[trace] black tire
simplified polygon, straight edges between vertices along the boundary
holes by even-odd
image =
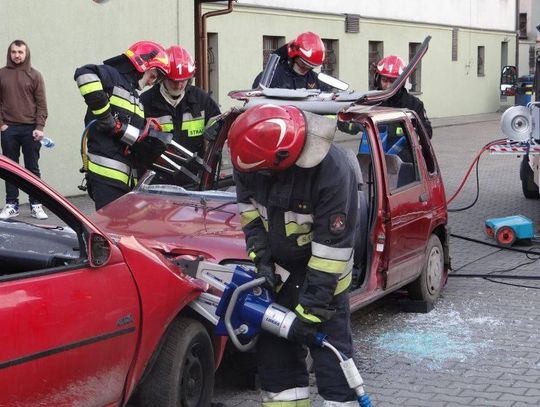
[[[408,292],[411,299],[428,302],[432,304],[438,299],[444,282],[444,253],[442,245],[439,238],[433,234],[430,238],[427,245],[425,259],[421,273],[417,279],[408,285]]]
[[[149,375],[140,386],[135,397],[136,404],[141,407],[210,407],[214,385],[214,354],[211,340],[205,328],[200,322],[187,318],[179,318],[173,322],[168,331],[166,338]]]
[[[520,168],[520,175],[522,186],[523,195],[527,199],[540,199],[540,193],[538,185],[534,181],[534,174],[528,163],[529,161],[527,156],[524,156]]]

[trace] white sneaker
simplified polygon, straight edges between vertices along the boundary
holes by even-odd
[[[10,218],[15,217],[19,215],[19,210],[17,205],[13,204],[6,204],[2,211],[0,213],[0,219],[2,220],[6,220]]]
[[[35,204],[31,205],[31,216],[40,220],[48,219],[48,216],[44,211],[41,204]]]

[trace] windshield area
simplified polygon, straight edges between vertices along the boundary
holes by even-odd
[[[159,178],[154,171],[148,171],[135,189],[135,191],[140,192],[158,195],[176,196],[180,196],[200,198],[229,201],[236,201],[236,194],[234,186],[223,190],[207,190],[203,191],[195,190],[190,190],[180,186],[166,183],[160,183]]]

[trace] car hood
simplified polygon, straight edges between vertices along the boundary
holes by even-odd
[[[120,236],[133,236],[146,246],[173,255],[187,254],[200,255],[218,262],[230,259],[246,259],[245,243],[235,200],[230,198],[224,199],[215,199],[199,196],[173,196],[140,192],[130,192],[100,210],[91,216],[92,221],[104,232],[114,238]]]

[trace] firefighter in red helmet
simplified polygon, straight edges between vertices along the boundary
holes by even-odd
[[[318,80],[317,74],[312,70],[319,67],[324,63],[325,57],[325,46],[318,34],[311,32],[304,32],[296,38],[275,51],[274,53],[280,56],[280,62],[277,66],[269,87],[274,88],[299,89],[319,89],[325,91],[330,90],[329,86]],[[251,87],[258,88],[262,73],[260,73],[256,78]]]
[[[204,90],[191,84],[196,68],[195,61],[186,48],[176,45],[167,48],[170,64],[170,70],[164,81],[155,85],[140,96],[146,116],[157,118],[163,131],[173,133],[173,140],[200,157],[204,156],[205,146],[203,135],[206,126],[212,118],[220,114],[219,106]],[[181,173],[173,179],[165,180],[161,179],[160,182],[168,182],[187,187],[195,181]],[[196,175],[198,171],[194,163],[186,165],[187,169]]]
[[[356,399],[332,353],[314,346],[314,336],[317,331],[328,333],[329,339],[344,354],[351,358],[353,351],[349,317],[348,289],[351,282],[354,243],[359,231],[358,184],[344,151],[332,144],[336,125],[335,120],[305,112],[293,106],[257,105],[239,115],[230,128],[228,142],[236,186],[238,204],[249,257],[253,260],[258,274],[266,278],[266,286],[274,292],[277,303],[295,311],[298,317],[287,340],[262,333],[257,343],[257,360],[264,406],[309,405],[309,376],[304,363],[308,345],[313,358],[319,393],[329,405],[355,405]]]
[[[395,95],[381,103],[381,106],[385,106],[399,108],[406,108],[415,111],[418,115],[423,124],[430,139],[432,136],[432,127],[425,110],[423,102],[415,96],[410,94],[403,86]],[[399,56],[391,55],[385,57],[379,61],[376,67],[375,80],[376,89],[385,90],[391,87],[393,83],[401,74],[405,68],[405,64]]]
[[[139,90],[160,80],[169,72],[169,63],[167,54],[162,46],[152,41],[140,41],[129,47],[124,53],[104,61],[102,65],[89,64],[76,69],[74,78],[88,107],[85,118],[85,124],[88,128],[87,148],[88,152],[87,157],[88,161],[86,177],[89,195],[94,201],[97,210],[126,193],[136,185],[138,173],[143,170],[133,157],[126,154],[126,142],[116,131],[117,126],[129,125],[137,129],[143,129],[145,125],[143,108],[139,100]]]

